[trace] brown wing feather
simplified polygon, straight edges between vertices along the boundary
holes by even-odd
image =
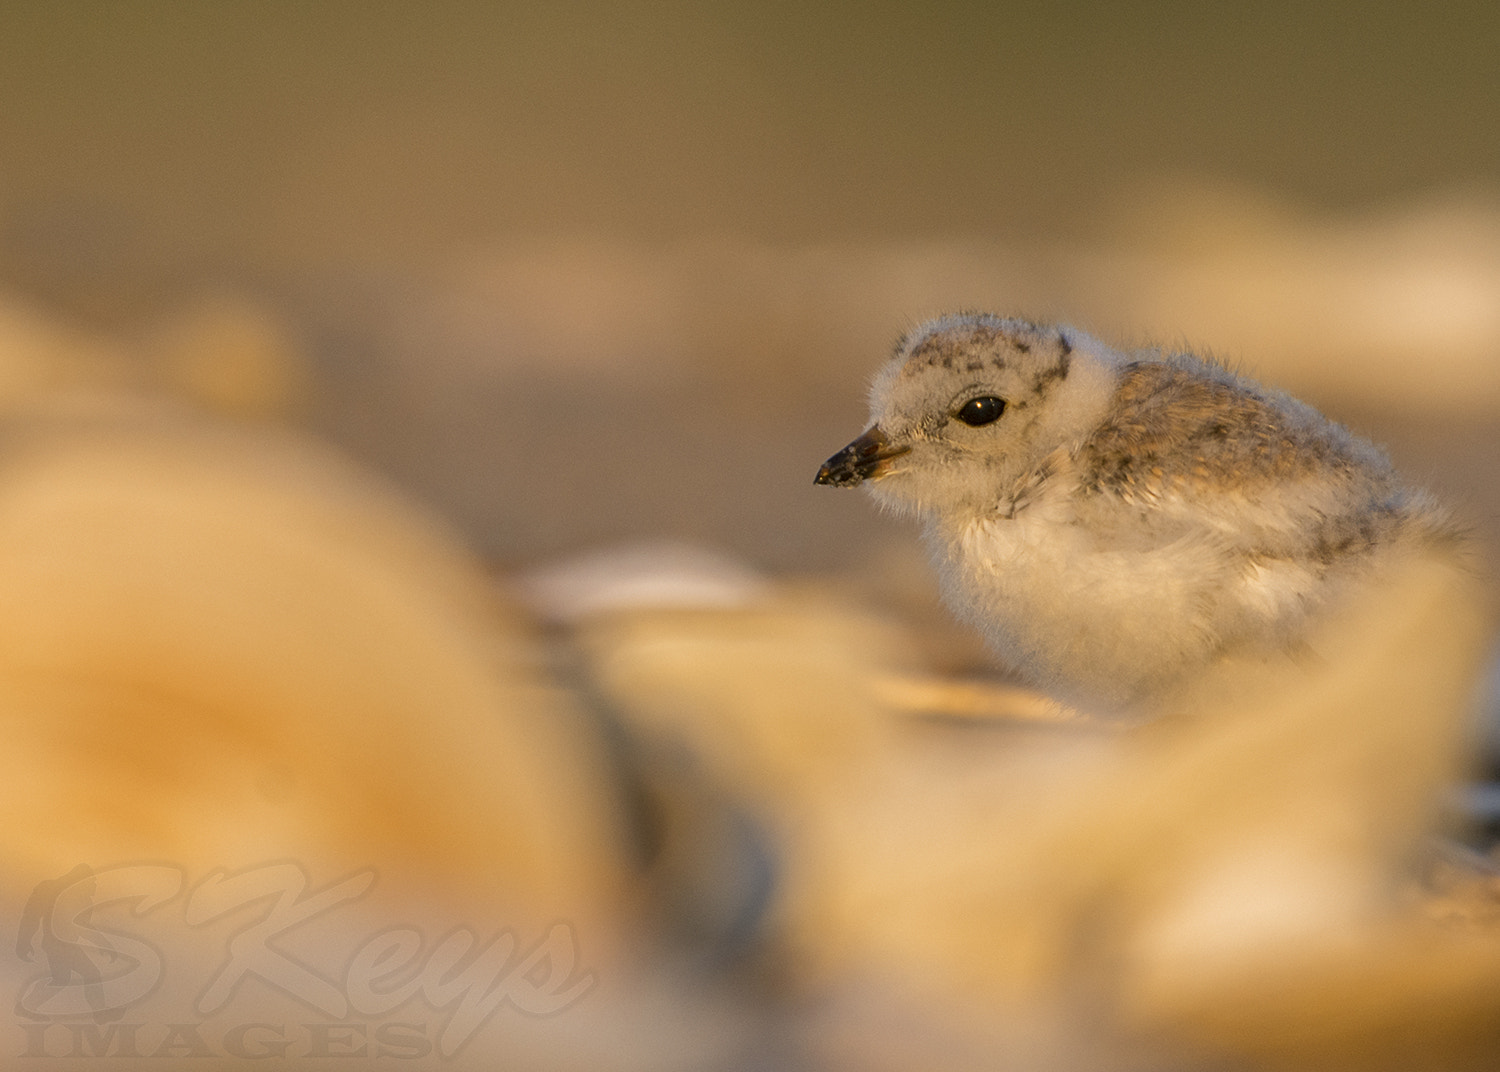
[[[1341,483],[1362,473],[1385,476],[1390,468],[1379,452],[1299,403],[1250,388],[1222,369],[1184,358],[1163,362],[1137,362],[1125,367],[1114,413],[1085,443],[1079,457],[1083,464],[1085,493],[1109,493],[1126,499],[1157,500],[1167,495],[1190,496],[1233,488],[1249,494],[1317,473]]]
[[[1161,524],[1132,529],[1148,543],[1167,543],[1193,531],[1212,531],[1250,557],[1292,557],[1326,566],[1410,534],[1450,541],[1455,532],[1446,515],[1420,493],[1401,485],[1383,452],[1299,401],[1241,380],[1219,366],[1185,356],[1125,365],[1112,415],[1083,443],[1074,458],[1080,474],[1081,507],[1089,500],[1115,499],[1157,514]]]

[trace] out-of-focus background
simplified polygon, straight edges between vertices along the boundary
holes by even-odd
[[[1226,12],[1189,4],[927,5],[514,5],[14,4],[0,16],[0,276],[7,303],[121,340],[216,301],[236,303],[289,348],[299,420],[415,490],[500,561],[523,562],[629,536],[709,538],[774,569],[829,568],[889,534],[859,501],[816,493],[807,473],[861,423],[863,381],[905,326],[962,305],[1062,318],[1116,341],[1191,342],[1244,365],[1379,434],[1422,479],[1450,487],[1484,519],[1500,510],[1485,468],[1500,403],[1500,132],[1500,81],[1492,71],[1500,18],[1484,3],[1429,9],[1350,3]]]
[[[1399,466],[1454,506],[1491,562],[1500,548],[1500,16],[1494,4],[1002,4],[188,3],[6,3],[0,12],[0,578],[14,623],[1,660],[15,754],[4,894],[18,916],[32,886],[78,865],[170,858],[192,872],[295,857],[323,880],[378,862],[401,906],[430,920],[477,919],[475,903],[576,920],[605,980],[650,978],[568,1020],[593,1042],[527,1037],[527,1060],[579,1066],[868,1068],[1045,1067],[1118,1067],[1198,1067],[1297,1017],[1225,1025],[1195,1005],[1074,1046],[1041,968],[994,981],[985,950],[976,920],[1069,900],[1035,876],[1073,835],[1001,860],[974,849],[1033,826],[1031,786],[1082,778],[1070,808],[1103,792],[1083,745],[927,720],[916,744],[888,724],[889,673],[985,673],[987,655],[938,609],[914,530],[811,481],[819,463],[864,427],[864,383],[901,331],[942,310],[977,308],[1064,320],[1115,343],[1202,347],[1386,444]],[[1108,942],[1068,1000],[1128,1011],[1168,984],[1120,982]],[[1271,1062],[1370,1054],[1299,1021]],[[1451,980],[1445,1024],[1491,979],[1483,959],[1410,969]],[[953,902],[970,869],[1032,873],[1033,901],[1010,888]],[[1053,941],[1068,950],[1096,933],[1098,878]],[[1016,1031],[933,1026],[968,1000]],[[826,861],[847,848],[890,881],[872,882]],[[921,818],[965,832],[951,853],[931,843]],[[46,1053],[89,1056],[60,1023]],[[1402,990],[1348,1018],[1377,1024]],[[1469,586],[1494,606],[1493,572]]]

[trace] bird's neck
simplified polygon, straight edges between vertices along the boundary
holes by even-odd
[[[995,492],[967,504],[967,508],[958,512],[958,527],[963,528],[975,522],[1004,521],[1018,520],[1065,492],[1065,487],[1074,468],[1075,448],[1069,445],[1057,448],[1002,482]]]

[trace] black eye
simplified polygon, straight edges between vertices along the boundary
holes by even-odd
[[[984,396],[967,400],[954,415],[969,426],[978,427],[992,423],[1002,415],[1005,407],[1005,400],[992,396]]]

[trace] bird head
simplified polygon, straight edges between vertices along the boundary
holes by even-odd
[[[835,486],[853,486],[868,482],[876,499],[903,512],[930,513],[992,508],[1003,491],[1036,467],[1053,451],[1083,434],[1099,419],[1112,388],[1117,355],[1080,332],[985,314],[959,314],[931,320],[900,341],[891,360],[878,372],[871,390],[871,427],[823,465],[815,482]]]

